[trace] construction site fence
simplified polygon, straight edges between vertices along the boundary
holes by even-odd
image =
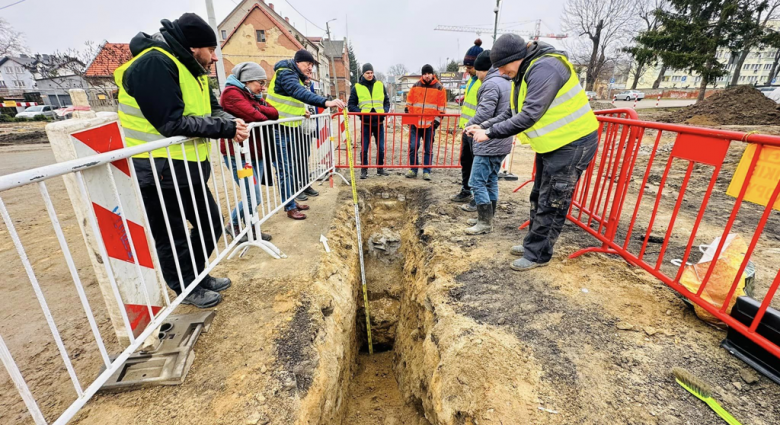
[[[640,121],[632,110],[599,111],[599,145],[597,154],[575,188],[568,219],[601,242],[601,246],[582,250],[572,254],[571,258],[590,252],[617,254],[629,263],[646,271],[701,308],[773,355],[780,358],[780,347],[759,332],[760,324],[769,308],[779,308],[775,297],[780,281],[780,263],[770,242],[777,240],[780,220],[777,210],[780,191],[780,164],[780,145],[780,136],[776,136]],[[728,292],[723,303],[712,303],[704,295],[712,281],[715,268],[730,234],[739,234],[749,245],[736,274],[729,278]],[[728,313],[752,256],[756,271],[753,297],[761,303],[752,321],[746,325]],[[687,265],[698,263],[702,256],[698,246],[709,246],[714,254],[697,290],[691,291],[680,283]],[[723,165],[739,162],[743,151],[753,150],[752,161],[742,161],[737,171]],[[762,195],[765,206],[746,201],[748,191],[751,196]],[[752,182],[765,185],[760,192]],[[729,196],[725,193],[732,184]]]
[[[392,168],[419,169],[443,169],[460,168],[461,132],[457,125],[461,115],[455,114],[434,115],[426,114],[389,113],[384,114],[370,113],[348,113],[348,126],[351,138],[355,168],[362,169]],[[336,118],[337,122],[336,169],[349,168],[346,138],[347,134],[344,119],[341,115]]]
[[[94,141],[98,135],[123,134],[116,121],[87,131],[92,133],[68,135],[98,146],[114,146],[108,151],[0,177],[0,212],[5,228],[0,230],[0,242],[16,251],[15,261],[4,265],[8,273],[29,280],[31,302],[40,307],[14,310],[12,306],[25,304],[17,298],[3,316],[26,326],[0,326],[0,358],[26,409],[0,411],[0,422],[31,419],[35,424],[66,424],[147,340],[156,338],[161,324],[217,265],[254,245],[277,258],[285,256],[277,247],[260,239],[260,226],[316,180],[325,180],[334,170],[330,113],[250,125],[250,138],[242,142],[174,137],[128,147],[114,139]],[[161,272],[147,211],[162,211],[154,219],[158,223],[156,236],[170,242],[181,294],[170,293]],[[139,187],[135,168],[147,161],[154,176],[153,186]],[[185,154],[186,145],[193,145],[197,161],[184,168],[174,167],[173,156]],[[239,207],[245,217],[234,222],[238,230],[231,236],[222,230]],[[34,323],[43,340],[40,347],[33,347],[29,329]],[[174,184],[163,186],[160,173],[167,169]],[[177,252],[176,238],[186,239],[187,252]],[[35,237],[41,226],[48,226],[51,237]],[[185,264],[196,278],[188,280],[183,273]],[[5,402],[15,406],[13,393],[6,393]],[[10,388],[10,382],[2,378],[0,388]],[[199,148],[206,143],[208,154],[204,158]],[[233,147],[223,155],[220,150],[221,145]],[[165,232],[159,233],[160,222],[164,222]],[[195,256],[201,254],[202,264],[197,264]],[[209,205],[200,210],[192,205]],[[158,209],[148,210],[151,202]],[[19,294],[28,292],[22,285]]]

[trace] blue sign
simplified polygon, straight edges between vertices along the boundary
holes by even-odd
[[[610,79],[610,84],[611,84],[615,83],[615,79],[614,77]]]
[[[777,80],[777,78],[773,78],[771,82],[771,84],[775,84]]]
[[[684,82],[687,80],[687,76],[682,76],[681,81]]]

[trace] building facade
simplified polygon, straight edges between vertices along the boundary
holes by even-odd
[[[12,56],[7,56],[0,59],[0,97],[7,99],[20,100],[24,100],[24,93],[34,92],[36,88],[36,84],[34,75],[27,67],[32,63],[33,59],[25,55],[16,57]]]
[[[331,63],[327,54],[326,40],[319,37],[307,37],[301,33],[290,23],[289,18],[283,17],[276,12],[273,4],[255,0],[242,0],[218,26],[226,72],[228,74],[237,63],[252,61],[260,64],[272,78],[274,64],[285,59],[291,59],[298,50],[305,49],[311,53],[318,62],[314,67],[312,81],[316,92],[324,96],[330,95],[332,91]]]

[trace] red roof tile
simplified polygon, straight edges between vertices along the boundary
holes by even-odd
[[[128,43],[110,43],[106,42],[103,46],[95,58],[90,65],[86,72],[86,77],[112,77],[115,70],[126,62],[132,59]]]
[[[94,60],[90,65],[86,72],[86,77],[109,77],[113,78],[114,71],[132,58],[128,43],[105,43]],[[216,77],[216,65],[213,65],[210,70],[209,77]]]

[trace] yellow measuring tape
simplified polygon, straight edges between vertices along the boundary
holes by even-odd
[[[350,173],[350,179],[354,206],[360,263],[361,275],[361,280],[366,320],[368,343],[369,353],[373,355],[373,346],[372,341],[370,319],[364,263],[362,243],[361,226],[359,211],[359,204],[355,181],[354,163],[352,154],[351,139],[348,118],[347,109],[343,110],[345,126],[347,149],[348,158]]]

